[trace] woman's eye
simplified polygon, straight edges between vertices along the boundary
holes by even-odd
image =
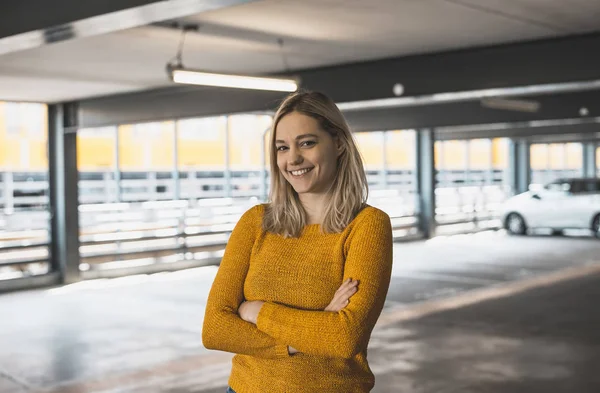
[[[314,141],[304,141],[306,142],[302,142],[301,146],[312,146],[316,144],[316,142]]]
[[[288,148],[285,146],[280,146],[275,149],[278,151],[282,151]]]

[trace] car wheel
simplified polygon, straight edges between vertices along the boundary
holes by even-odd
[[[506,228],[509,233],[515,235],[525,235],[527,231],[527,227],[525,222],[523,218],[520,214],[516,213],[510,213],[506,220]]]
[[[599,214],[597,215],[596,215],[592,223],[592,229],[591,227],[594,236],[598,238],[600,238],[600,214]]]

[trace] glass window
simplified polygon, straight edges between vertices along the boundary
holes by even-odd
[[[121,201],[128,201],[167,200],[175,198],[175,180],[173,176],[175,168],[175,122],[161,122],[119,126],[118,130],[119,160],[119,169],[121,173]],[[167,175],[158,176],[159,172],[167,173]]]
[[[580,143],[556,143],[552,144],[533,144],[531,147],[531,158],[532,184],[544,184],[558,178],[563,178],[576,177],[580,175],[583,164],[583,150]]]
[[[0,102],[0,261],[0,287],[3,280],[27,275],[44,274],[50,270],[48,247],[50,219],[49,210],[48,161],[47,149],[48,143],[47,120],[47,108],[44,104]]]
[[[367,175],[369,186],[373,190],[385,188],[384,171],[384,132],[360,132],[354,134],[354,137],[363,160],[363,164]]]
[[[79,176],[79,198],[80,204],[87,204],[117,202],[119,200],[118,187],[116,180],[117,162],[117,153],[116,149],[117,127],[104,127],[102,128],[80,129],[77,134],[77,161]]]
[[[231,196],[236,197],[262,197],[262,192],[264,192],[263,176],[267,177],[265,173],[266,166],[268,161],[264,159],[269,148],[264,143],[264,136],[270,128],[272,123],[272,116],[262,115],[245,114],[243,115],[233,115],[228,117],[229,147],[229,155],[231,175]]]
[[[225,184],[224,174],[225,168],[226,124],[226,117],[219,117],[186,119],[177,121],[177,162],[179,172],[186,175],[180,178],[181,198],[185,199],[198,198],[215,198],[224,196]]]
[[[381,139],[384,144],[385,154],[385,171],[384,186],[379,190],[372,190],[370,193],[370,203],[382,209],[392,217],[404,217],[414,215],[416,210],[415,204],[416,198],[415,166],[416,164],[416,132],[413,130],[392,130],[385,132]],[[371,154],[377,154],[377,150],[373,149]]]

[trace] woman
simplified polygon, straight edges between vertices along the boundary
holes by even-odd
[[[390,281],[392,262],[392,231],[389,217],[383,212],[366,204],[368,189],[361,158],[345,120],[333,101],[321,93],[303,92],[293,94],[283,101],[275,116],[270,141],[271,186],[270,203],[253,207],[244,214],[233,230],[208,299],[202,335],[204,347],[234,353],[228,393],[370,392],[374,385],[374,377],[367,363],[367,346],[371,333],[383,307]]]

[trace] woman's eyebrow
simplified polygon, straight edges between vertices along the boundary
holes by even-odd
[[[313,137],[318,138],[318,136],[314,134],[303,134],[296,137],[295,140],[298,140],[309,137]],[[279,143],[286,143],[285,141],[281,140],[277,140],[274,142]]]

